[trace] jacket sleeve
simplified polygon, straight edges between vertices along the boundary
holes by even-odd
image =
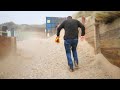
[[[57,29],[57,36],[61,35],[60,34],[61,29],[64,28],[64,23],[66,22],[63,22]]]
[[[80,22],[78,20],[78,25],[81,29],[82,33],[81,31],[81,36],[84,36],[85,34],[85,29],[84,25]]]

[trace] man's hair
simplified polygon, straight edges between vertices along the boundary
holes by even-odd
[[[72,16],[68,16],[67,19],[72,19]]]

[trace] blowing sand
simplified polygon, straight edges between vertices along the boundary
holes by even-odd
[[[77,46],[78,51],[79,63],[79,69],[74,71],[75,72],[69,72],[67,64],[67,60],[63,43],[63,32],[61,32],[60,43],[58,44],[54,42],[56,36],[46,39],[42,39],[38,36],[35,37],[35,36],[27,40],[17,42],[17,53],[14,55],[7,56],[6,59],[2,60],[0,60],[0,78],[3,79],[46,79],[120,79],[120,68],[117,67],[108,62],[108,61],[102,54],[94,55],[94,51],[92,47],[85,41],[79,41],[78,48]]]

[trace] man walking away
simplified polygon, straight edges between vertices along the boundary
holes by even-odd
[[[67,20],[63,21],[63,22],[57,29],[57,35],[56,39],[58,40],[59,38],[61,29],[65,28],[63,29],[65,30],[64,41],[64,45],[65,49],[68,62],[68,64],[70,71],[74,72],[72,71],[74,71],[73,64],[71,56],[71,52],[72,50],[72,55],[73,53],[75,67],[78,67],[78,57],[76,48],[78,44],[78,36],[79,32],[78,28],[80,27],[82,31],[81,34],[81,38],[83,41],[85,33],[85,28],[83,24],[77,20],[71,18],[73,17],[69,16],[68,15]]]

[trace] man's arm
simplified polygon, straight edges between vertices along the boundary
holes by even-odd
[[[64,21],[57,29],[57,36],[59,37],[61,29],[64,28]]]
[[[80,22],[78,20],[78,25],[81,29],[82,33],[81,31],[81,36],[84,36],[85,34],[85,29],[84,25]]]

